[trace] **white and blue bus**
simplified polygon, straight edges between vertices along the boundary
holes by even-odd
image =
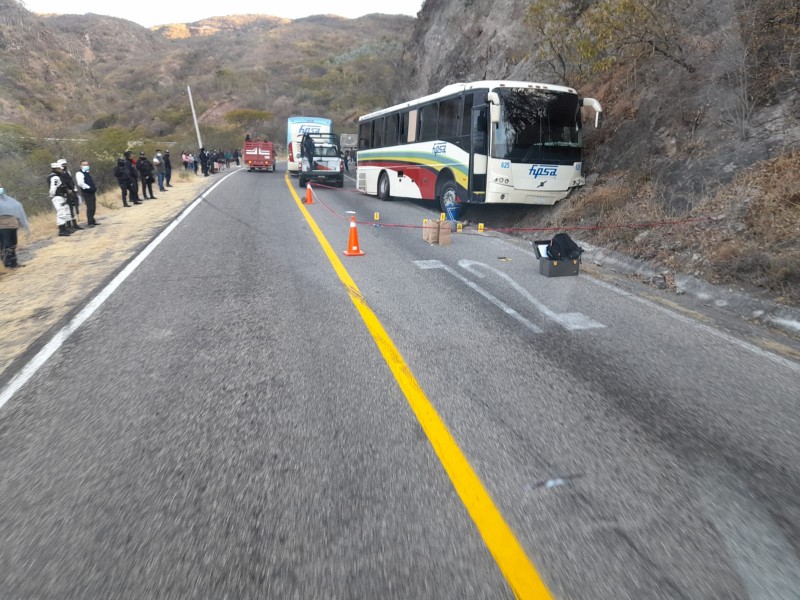
[[[329,134],[333,133],[331,119],[316,117],[293,116],[288,118],[287,127],[287,169],[290,175],[296,176],[300,169],[300,142],[304,133],[315,134]]]
[[[596,127],[600,125],[602,110],[600,103],[593,98],[581,98],[573,88],[545,84],[514,81],[480,81],[449,85],[437,93],[362,116],[359,120],[357,190],[387,200],[394,197],[437,201],[450,218],[455,218],[462,203],[551,205],[567,196],[571,190],[584,184],[582,169],[582,107],[588,107],[594,110]]]

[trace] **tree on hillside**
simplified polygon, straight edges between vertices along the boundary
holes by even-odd
[[[685,30],[679,25],[678,16],[688,10],[688,0],[600,0],[584,10],[585,3],[568,0],[538,0],[530,5],[525,17],[525,23],[537,33],[538,47],[533,50],[538,64],[564,84],[573,85],[595,73],[606,71],[617,63],[657,54],[671,60],[691,73],[696,69],[687,61],[684,50]]]
[[[264,131],[269,121],[273,120],[273,115],[271,112],[253,109],[236,109],[228,112],[224,117],[225,121],[234,125],[245,131]]]

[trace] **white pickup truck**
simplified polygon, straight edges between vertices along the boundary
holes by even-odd
[[[325,183],[331,183],[338,187],[343,187],[344,175],[344,163],[338,137],[334,134],[304,134],[300,145],[301,153],[300,169],[298,176],[300,187],[305,187],[309,181]]]

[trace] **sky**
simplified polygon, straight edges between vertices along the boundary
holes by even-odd
[[[425,0],[391,0],[385,3],[378,3],[373,0],[288,0],[226,0],[217,3],[200,1],[191,3],[178,0],[137,0],[124,2],[104,0],[79,0],[75,2],[65,2],[61,0],[22,0],[22,4],[30,11],[36,13],[77,14],[93,13],[123,18],[147,27],[161,24],[194,22],[208,17],[241,14],[261,14],[294,19],[316,14],[334,14],[350,18],[378,12],[415,16]]]

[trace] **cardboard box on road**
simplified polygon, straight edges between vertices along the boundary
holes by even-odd
[[[439,226],[438,222],[433,220],[425,219],[423,222],[423,239],[431,244],[439,244]]]
[[[446,246],[451,244],[452,240],[452,222],[447,220],[439,221],[438,240],[438,244],[442,246]]]

